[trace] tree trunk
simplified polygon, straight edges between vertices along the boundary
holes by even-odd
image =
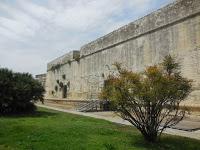
[[[156,135],[158,135],[157,132],[158,131],[150,131],[144,132],[146,131],[141,131],[142,134],[145,140],[151,143],[155,143],[156,142],[158,138],[157,139],[158,136]]]

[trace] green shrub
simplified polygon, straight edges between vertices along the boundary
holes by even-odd
[[[80,58],[81,60],[80,55],[76,55],[74,58],[75,61],[80,62]]]
[[[117,69],[117,73],[110,74],[105,82],[104,87],[100,95],[101,99],[110,100],[115,110],[119,112],[122,118],[128,121],[136,127],[142,134],[147,141],[152,142],[156,142],[159,138],[164,130],[168,127],[172,127],[181,121],[185,115],[185,110],[180,109],[180,103],[189,95],[192,90],[192,80],[190,80],[181,76],[180,67],[179,63],[176,62],[174,58],[169,55],[166,56],[161,64],[147,67],[144,72],[140,73],[135,72],[127,70],[126,68],[122,68],[120,64],[116,62],[115,66]]]
[[[29,74],[27,73],[14,73],[10,70],[3,68],[1,69],[0,70],[0,114],[17,113],[21,113],[34,111],[35,109],[34,102],[39,101],[37,100],[43,101],[43,97],[44,89],[42,85]]]

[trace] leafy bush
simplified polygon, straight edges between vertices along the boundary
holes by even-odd
[[[81,55],[75,55],[74,60],[78,62],[80,62],[81,57],[79,56]]]
[[[170,56],[166,56],[162,64],[148,67],[146,69],[143,73],[136,73],[122,68],[120,64],[116,63],[115,65],[118,71],[117,73],[109,75],[101,94],[101,99],[110,99],[115,109],[120,113],[122,118],[128,121],[134,125],[142,134],[147,141],[151,142],[155,142],[162,133],[164,129],[175,125],[182,120],[185,114],[185,111],[180,109],[179,104],[188,96],[191,91],[192,85],[192,81],[182,77],[179,68],[179,64]]]
[[[27,73],[14,73],[10,70],[6,69],[2,68],[4,69],[0,69],[0,114],[15,113],[19,113],[30,112],[35,110],[34,102],[39,101],[37,100],[43,101],[43,97],[44,89],[42,85],[29,74]]]

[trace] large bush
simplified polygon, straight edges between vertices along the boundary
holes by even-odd
[[[115,65],[118,71],[118,72],[109,76],[103,89],[101,95],[101,99],[110,99],[115,109],[120,113],[122,118],[128,121],[134,125],[142,134],[146,140],[151,142],[155,142],[161,134],[165,128],[175,125],[182,120],[185,114],[185,111],[180,109],[179,105],[181,101],[185,99],[191,91],[191,81],[181,76],[180,67],[171,56],[166,56],[162,64],[153,66],[147,67],[144,72],[140,73],[129,71],[121,67],[121,65],[116,63]]]
[[[34,102],[39,101],[37,100],[43,101],[43,97],[44,89],[41,84],[30,75],[31,74],[25,73],[14,73],[10,70],[6,69],[2,68],[4,69],[0,69],[0,114],[15,113],[19,113],[30,112],[35,110]]]

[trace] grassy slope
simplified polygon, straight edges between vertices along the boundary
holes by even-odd
[[[0,149],[7,150],[15,149],[24,150],[91,150],[116,150],[114,149],[123,150],[143,150],[147,149],[160,150],[164,149],[168,150],[172,149],[177,150],[195,150],[200,149],[200,141],[191,139],[173,136],[164,136],[159,144],[151,144],[145,143],[139,132],[135,128],[126,126],[122,126],[111,123],[107,121],[101,120],[64,113],[43,109],[40,108],[37,114],[33,115],[17,117],[0,117]]]

